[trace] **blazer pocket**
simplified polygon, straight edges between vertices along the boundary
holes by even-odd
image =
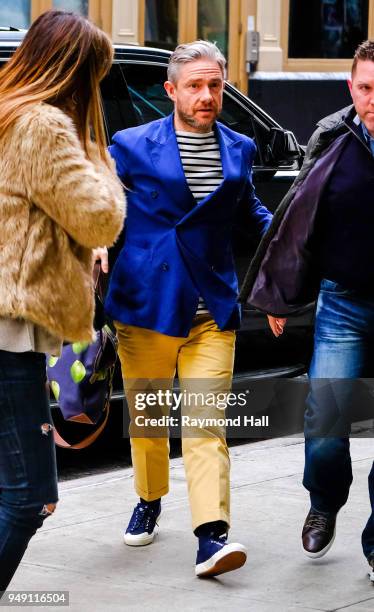
[[[123,295],[135,295],[145,289],[149,284],[152,272],[152,249],[144,248],[127,242],[118,257],[113,272],[115,283],[119,291]]]

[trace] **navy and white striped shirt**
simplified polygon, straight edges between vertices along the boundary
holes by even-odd
[[[183,167],[187,182],[195,199],[199,202],[205,197],[209,195],[219,186],[223,179],[222,165],[221,161],[219,145],[214,132],[198,134],[189,132],[180,131],[176,131],[177,140]]]
[[[181,160],[187,183],[197,203],[201,201],[207,196],[217,189],[223,180],[223,173],[219,145],[216,137],[214,131],[206,133],[195,133],[177,130],[176,134]],[[202,298],[200,296],[197,312],[197,314],[209,313]]]

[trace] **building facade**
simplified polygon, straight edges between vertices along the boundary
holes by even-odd
[[[42,12],[52,7],[75,10],[88,16],[108,33],[116,43],[139,44],[173,49],[177,43],[202,38],[216,41],[228,59],[228,78],[235,85],[253,98],[282,123],[294,129],[301,140],[306,139],[316,118],[349,101],[345,81],[350,69],[353,52],[359,42],[367,38],[374,38],[374,0],[0,0],[0,25],[25,27]],[[303,115],[303,121],[297,126],[296,111],[299,116]],[[313,117],[309,118],[313,106]]]

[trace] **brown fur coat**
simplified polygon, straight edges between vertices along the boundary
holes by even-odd
[[[110,245],[115,241],[122,228],[125,210],[125,197],[112,163],[113,172],[109,170],[96,154],[94,163],[88,160],[79,141],[72,120],[61,110],[41,102],[28,110],[11,126],[0,140],[0,316],[25,319],[45,328],[55,336],[69,341],[90,340],[94,337],[92,325],[94,307],[92,273],[92,249],[99,246]]]

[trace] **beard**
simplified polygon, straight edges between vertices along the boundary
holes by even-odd
[[[211,131],[218,114],[214,109],[212,109],[214,114],[213,118],[205,119],[199,119],[195,116],[185,112],[180,108],[176,108],[175,112],[176,112],[180,121],[202,132],[207,132]]]

